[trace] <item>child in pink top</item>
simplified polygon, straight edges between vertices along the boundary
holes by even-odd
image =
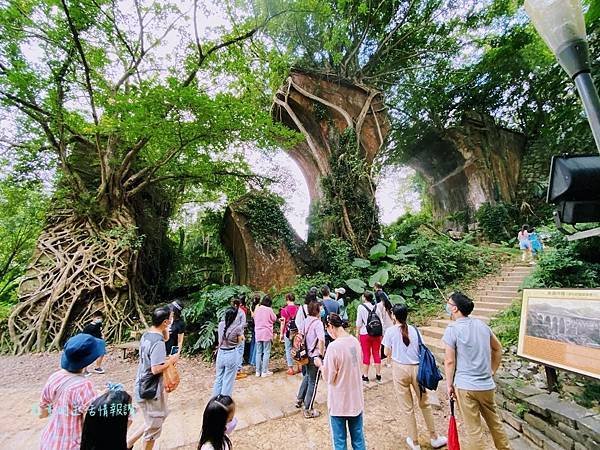
[[[260,306],[257,307],[254,313],[255,334],[256,344],[256,376],[266,377],[272,375],[272,372],[268,371],[268,366],[273,336],[273,325],[277,319],[271,307],[272,303],[271,298],[266,294],[262,300]]]
[[[83,419],[89,405],[96,396],[92,383],[84,377],[83,370],[94,361],[105,353],[105,346],[104,341],[83,333],[70,338],[65,344],[61,359],[61,369],[50,376],[42,391],[39,404],[39,413],[40,418],[50,417],[41,437],[40,450],[80,450]]]

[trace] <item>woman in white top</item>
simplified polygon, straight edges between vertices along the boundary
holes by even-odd
[[[381,319],[383,331],[383,336],[385,333],[389,328],[394,326],[393,315],[392,309],[393,307],[387,295],[381,289],[379,296],[378,293],[375,294],[378,301],[376,308],[376,313]],[[385,356],[383,343],[381,346],[381,356],[382,360],[386,359],[385,367],[391,367],[391,356]]]
[[[393,361],[393,379],[395,391],[402,415],[408,418],[408,435],[406,442],[410,449],[420,450],[415,412],[411,386],[419,399],[419,406],[421,410],[430,435],[432,448],[439,448],[447,444],[447,438],[436,433],[431,407],[428,400],[427,391],[421,394],[417,378],[419,363],[419,357],[418,330],[413,326],[407,325],[408,308],[402,304],[396,304],[392,309],[397,325],[389,328],[384,335],[383,342],[386,356],[391,356]]]
[[[232,433],[238,423],[235,417],[235,404],[232,398],[227,395],[218,395],[209,401],[204,411],[203,416],[202,430],[199,444],[198,445],[198,450],[232,450],[233,447],[228,435]]]

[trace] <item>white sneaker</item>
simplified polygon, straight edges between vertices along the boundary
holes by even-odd
[[[256,372],[255,375],[256,377],[260,377],[261,376],[260,372]]]
[[[443,447],[444,446],[447,444],[447,438],[444,436],[439,436],[435,439],[431,439],[431,442],[430,440],[431,445],[434,449]]]
[[[273,372],[269,371],[263,373],[262,372],[261,377],[268,377],[273,375]]]
[[[412,439],[409,437],[407,437],[406,440],[407,445],[408,445],[411,450],[421,450],[421,449],[420,445],[414,443]]]

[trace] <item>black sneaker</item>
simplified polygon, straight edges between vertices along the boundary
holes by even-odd
[[[93,372],[97,374],[104,374],[105,372],[101,367],[97,367],[93,369]]]
[[[382,379],[381,375],[376,375],[376,381],[378,384],[382,384]]]
[[[362,379],[364,385],[365,383],[365,385],[369,383],[369,379],[368,376],[364,376],[363,374]]]

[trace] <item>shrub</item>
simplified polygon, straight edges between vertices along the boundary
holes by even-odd
[[[518,341],[521,312],[521,302],[514,302],[510,307],[495,317],[490,322],[490,326],[504,347],[505,346],[517,345]]]
[[[587,288],[598,287],[600,271],[600,265],[587,263],[581,259],[574,246],[569,246],[546,251],[540,255],[537,266],[532,274],[525,282],[524,287],[529,288]]]
[[[515,213],[514,208],[501,202],[495,204],[485,203],[480,206],[475,215],[481,230],[486,238],[491,242],[499,243],[512,238],[517,225],[515,221]]]
[[[400,217],[395,223],[388,226],[383,229],[383,235],[386,240],[394,239],[400,244],[408,244],[419,235],[417,232],[421,225],[432,222],[431,216],[427,213],[423,213],[416,214],[408,213]]]
[[[341,238],[334,237],[324,242],[320,248],[323,255],[323,266],[324,272],[330,274],[330,281],[332,284],[341,285],[345,279],[355,278],[359,276],[359,270],[352,264],[355,254],[350,243]]]
[[[249,294],[252,290],[245,286],[228,286],[210,285],[201,291],[197,292],[191,296],[190,303],[183,311],[183,317],[186,323],[186,332],[190,335],[186,342],[185,350],[193,354],[198,352],[211,350],[216,341],[216,335],[219,322],[223,316],[225,311],[231,304],[231,299],[242,294]]]

